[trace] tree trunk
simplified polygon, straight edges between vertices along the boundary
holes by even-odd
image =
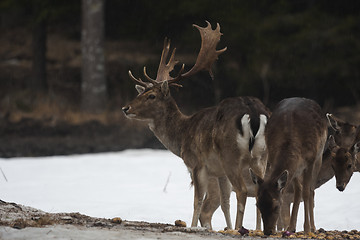
[[[82,38],[81,42],[82,46],[82,77],[81,90],[82,94],[81,98],[82,102],[82,110],[91,113],[99,113],[105,110],[107,95],[107,90],[105,73],[104,48],[104,6],[105,0],[82,0]]]
[[[46,26],[47,26],[46,19],[41,19],[34,23],[33,31],[32,48],[33,55],[32,68],[32,72],[29,87],[37,91],[47,91],[46,66],[46,39],[47,41]]]

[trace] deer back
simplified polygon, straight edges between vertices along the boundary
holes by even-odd
[[[224,165],[231,167],[236,167],[239,162],[240,164],[240,171],[245,172],[241,175],[248,176],[248,170],[249,164],[253,169],[260,174],[264,174],[266,166],[266,162],[267,158],[263,155],[266,153],[265,145],[262,141],[264,138],[264,129],[267,119],[270,115],[270,111],[263,104],[260,100],[254,97],[237,97],[235,98],[229,98],[224,100],[218,105],[213,133],[213,140],[215,149],[225,162]],[[247,186],[252,186],[250,177]],[[232,154],[234,156],[228,156]]]
[[[285,170],[289,170],[289,175],[298,176],[315,158],[322,151],[321,146],[325,143],[327,131],[326,119],[319,105],[315,102],[309,99],[301,98],[289,98],[280,102],[277,106],[268,122],[265,133],[266,142],[268,147],[269,155],[270,172],[268,176],[279,176]]]
[[[264,224],[264,231],[269,233],[275,229],[275,225],[280,213],[280,208],[282,201],[282,190],[292,185],[294,179],[301,179],[303,171],[316,163],[314,162],[321,160],[321,155],[323,151],[327,135],[327,124],[325,116],[322,112],[320,106],[315,102],[311,100],[302,98],[291,98],[283,100],[277,105],[270,118],[266,126],[265,135],[266,144],[268,149],[268,169],[267,167],[265,178],[262,178],[250,171],[254,182],[259,184],[257,205],[261,212]],[[312,177],[316,180],[316,175]]]

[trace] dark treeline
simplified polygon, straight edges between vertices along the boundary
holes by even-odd
[[[215,78],[214,82],[205,74],[184,83],[184,88],[177,93],[185,104],[194,103],[198,98],[199,106],[211,105],[226,97],[240,95],[250,95],[257,96],[270,106],[286,97],[299,96],[312,98],[327,108],[359,104],[360,100],[360,0],[338,1],[322,0],[318,1],[302,0],[291,1],[279,0],[261,0],[251,1],[239,0],[217,1],[193,0],[176,1],[160,0],[156,1],[138,0],[106,0],[104,13],[105,23],[105,41],[129,41],[140,47],[144,41],[153,48],[145,51],[160,55],[163,38],[168,36],[176,46],[179,54],[195,54],[200,44],[198,33],[190,26],[194,23],[205,27],[205,19],[213,24],[220,23],[223,36],[219,48],[227,46],[229,50],[221,56],[215,67]],[[0,5],[2,32],[21,27],[33,30],[35,25],[45,21],[47,34],[56,32],[69,39],[81,41],[81,1],[39,0],[27,1],[3,0]],[[139,76],[143,66],[139,66],[119,60],[118,67],[122,73],[113,74],[113,66],[105,66],[109,101],[120,97],[124,102],[136,93],[126,73],[130,66]],[[148,61],[150,74],[156,72],[157,61]],[[76,81],[81,82],[80,74],[75,74]],[[113,87],[114,82],[119,83],[119,88]],[[2,84],[2,89],[12,84]],[[0,61],[8,60],[0,55]]]

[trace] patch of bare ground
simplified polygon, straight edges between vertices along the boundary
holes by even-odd
[[[202,228],[188,228],[176,220],[175,225],[160,223],[153,223],[123,220],[119,217],[110,219],[90,217],[79,213],[49,213],[33,208],[14,203],[5,202],[0,200],[0,239],[22,239],[21,236],[26,235],[26,239],[35,239],[39,237],[43,239],[53,238],[55,234],[65,239],[70,239],[82,236],[87,238],[77,238],[80,239],[96,239],[101,236],[102,239],[135,239],[139,238],[146,239],[230,239],[238,238],[251,239],[259,239],[263,238],[272,239],[327,239],[331,240],[344,239],[360,239],[360,232],[356,230],[348,231],[327,231],[320,229],[314,233],[306,234],[300,232],[287,236],[280,232],[275,235],[268,236],[264,236],[261,231],[251,231],[242,235],[236,230],[213,231]]]

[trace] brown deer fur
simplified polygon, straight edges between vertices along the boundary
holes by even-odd
[[[249,146],[251,135],[249,131],[252,127],[243,125],[245,117],[250,118],[249,124],[256,122],[260,127],[260,114],[268,116],[268,110],[258,99],[250,97],[242,97],[226,99],[217,106],[204,109],[190,116],[183,115],[178,108],[168,89],[163,91],[162,84],[158,84],[141,94],[124,108],[126,115],[130,118],[147,121],[150,128],[167,149],[183,159],[190,172],[194,186],[194,213],[191,226],[196,226],[198,221],[204,197],[207,191],[209,177],[216,177],[220,187],[222,207],[227,219],[227,226],[231,228],[229,212],[229,199],[230,193],[228,183],[224,178],[228,177],[237,194],[239,209],[238,214],[243,214],[246,200],[248,193],[255,197],[255,188],[248,189],[251,180],[247,170],[244,176],[243,172],[251,166],[256,168],[258,164],[252,164]],[[237,223],[236,227],[242,227],[242,215]],[[244,141],[239,144],[239,139]],[[261,169],[257,172],[261,174]]]
[[[331,114],[327,114],[328,119],[331,127],[330,130],[334,133],[334,137],[333,142],[330,146],[332,150],[331,159],[331,166],[334,172],[336,180],[336,186],[339,191],[344,191],[354,171],[360,171],[360,162],[359,158],[360,142],[360,127],[358,127],[343,121],[336,117]]]
[[[334,172],[336,180],[336,187],[340,192],[344,191],[351,178],[354,171],[359,171],[360,169],[358,168],[359,162],[358,155],[360,148],[360,141],[354,143],[351,147],[340,147],[336,145],[332,150],[331,162],[331,166]]]
[[[347,148],[351,147],[352,143],[359,141],[357,138],[360,128],[342,120],[336,117],[331,114],[326,114],[328,121],[329,126],[328,129],[328,139],[326,143],[326,148],[323,154],[322,160],[322,164],[318,175],[315,188],[318,188],[330,180],[335,174],[334,169],[339,169],[342,167],[334,166],[335,158],[337,154],[338,149],[343,148]],[[294,190],[292,187],[288,187],[284,193],[283,200],[280,217],[277,224],[277,230],[285,230],[289,227],[290,219],[290,205],[293,201],[294,197]],[[349,176],[351,173],[351,169],[347,169],[346,171],[338,171],[340,176],[342,172]],[[339,181],[339,186],[346,186],[347,182],[343,182]],[[360,164],[359,161],[356,161],[355,166],[355,171],[360,171],[360,168],[356,168],[356,164]],[[343,161],[337,161],[344,165],[348,165],[345,160]],[[337,143],[342,143],[341,148]],[[337,142],[334,142],[336,138]]]
[[[327,136],[327,124],[325,116],[322,114],[320,106],[312,100],[301,98],[292,98],[282,100],[277,106],[268,122],[265,133],[265,137],[268,150],[268,167],[266,171],[265,178],[262,178],[250,170],[254,183],[259,184],[257,205],[261,212],[264,225],[264,234],[268,235],[274,233],[276,224],[278,219],[283,198],[283,190],[289,186],[294,186],[294,206],[292,211],[289,230],[295,231],[298,206],[302,197],[304,201],[304,231],[309,232],[315,230],[313,214],[314,192],[316,179],[321,165],[323,152]]]
[[[237,195],[238,206],[236,224],[237,228],[241,227],[246,199],[250,191],[255,193],[255,187],[247,188],[251,180],[247,170],[250,166],[260,175],[264,174],[266,162],[266,151],[264,137],[264,130],[269,111],[258,99],[251,97],[241,97],[225,99],[217,106],[204,109],[190,116],[185,115],[181,113],[170,93],[169,86],[179,87],[178,81],[194,74],[201,70],[211,71],[212,64],[226,48],[216,51],[216,46],[220,39],[220,26],[213,30],[208,22],[208,26],[204,28],[194,25],[201,33],[202,43],[196,63],[188,72],[184,73],[184,64],[177,77],[173,78],[169,75],[177,63],[175,59],[175,49],[172,53],[168,62],[166,62],[170,49],[170,42],[165,40],[164,46],[156,79],[149,78],[144,67],[144,74],[149,83],[136,78],[129,72],[130,77],[139,84],[136,88],[139,92],[138,96],[122,109],[128,118],[146,121],[150,128],[165,147],[181,158],[189,169],[194,187],[194,209],[191,227],[197,226],[205,195],[211,190],[207,190],[209,179],[216,179],[219,185],[221,206],[223,210],[228,228],[232,228],[229,211],[229,199],[230,193],[228,179],[232,185]]]

